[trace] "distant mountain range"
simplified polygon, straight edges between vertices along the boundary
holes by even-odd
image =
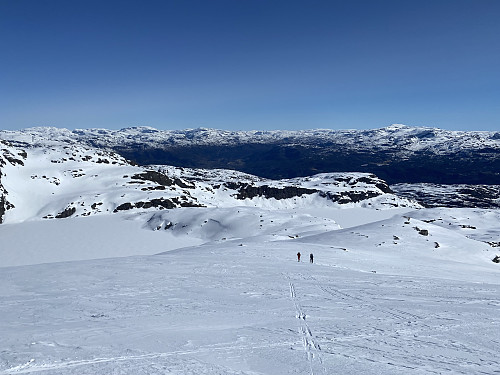
[[[20,144],[32,144],[43,143],[50,139],[58,142],[77,143],[117,152],[124,157],[141,165],[162,164],[183,167],[212,169],[216,168],[231,169],[271,179],[303,177],[319,173],[344,172],[360,172],[373,173],[390,184],[403,183],[468,184],[500,184],[500,132],[451,131],[425,127],[411,127],[403,125],[393,125],[385,128],[370,130],[237,131],[230,131],[201,128],[184,130],[159,130],[148,127],[136,127],[119,130],[91,129],[72,130],[52,128],[33,128],[20,131],[0,131],[0,139],[16,141]]]

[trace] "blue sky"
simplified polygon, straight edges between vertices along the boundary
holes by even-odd
[[[500,0],[417,0],[378,1],[350,0],[337,1],[207,0],[118,1],[66,0],[0,0],[0,128],[16,129],[34,126],[55,126],[73,129],[99,127],[117,129],[132,126],[152,126],[162,130],[202,127],[237,130],[303,129],[320,128],[342,129],[383,127],[395,123],[459,130],[500,130]]]

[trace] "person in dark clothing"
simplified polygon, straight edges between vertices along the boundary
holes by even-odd
[[[310,263],[313,263],[313,259],[314,257],[312,253],[310,255]]]
[[[301,253],[299,251],[297,254],[298,262],[300,262]]]

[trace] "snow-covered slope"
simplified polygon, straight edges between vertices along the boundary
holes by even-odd
[[[213,239],[208,244],[164,252],[173,233],[165,230],[145,231],[150,239],[144,243],[135,242],[137,254],[148,250],[160,255],[54,263],[2,268],[0,274],[0,374],[84,375],[89,374],[221,374],[225,375],[346,374],[494,374],[500,366],[496,350],[499,339],[499,265],[491,262],[492,250],[487,244],[468,239],[461,234],[436,224],[417,219],[410,213],[365,225],[339,230],[329,223],[321,234],[317,225],[308,235],[307,216],[285,217],[283,211],[267,211],[266,216],[253,223],[247,221],[255,208],[247,207],[241,210],[189,208],[150,213],[152,228],[175,214],[187,227],[175,229],[179,236],[181,230],[216,233],[223,228],[244,238]],[[61,232],[81,230],[79,237],[71,239],[86,243],[90,251],[95,242],[90,237],[108,241],[99,249],[107,253],[129,247],[130,233],[139,234],[132,224],[141,224],[143,220],[132,220],[120,227],[116,219],[124,213],[54,221],[50,220],[0,226],[3,246],[11,229],[24,224],[35,238],[51,225],[60,227]],[[52,243],[38,242],[37,252],[53,252],[55,247],[71,249],[73,243],[54,236]],[[350,210],[366,210],[381,214],[388,212],[364,208],[330,209],[342,215],[354,214]],[[253,236],[261,224],[268,235]],[[272,236],[286,229],[294,235]],[[314,253],[314,265],[308,262],[309,253]],[[296,262],[299,250],[303,255],[303,262]]]
[[[480,268],[476,269],[476,265],[489,263],[496,253],[494,249],[486,243],[477,241],[467,237],[466,233],[450,229],[443,225],[437,225],[431,220],[420,220],[415,218],[424,215],[419,212],[394,216],[393,218],[364,225],[305,237],[297,240],[305,244],[336,244],[330,249],[340,251],[353,253],[344,255],[344,262],[354,268],[356,262],[367,261],[377,272],[400,273],[416,276],[433,269],[443,278],[453,277],[461,269],[469,274],[471,278],[475,278],[474,273],[481,272]],[[483,226],[483,235],[489,229]],[[426,267],[425,272],[420,267]],[[499,235],[497,231],[495,238]],[[476,276],[481,279],[480,275]]]
[[[457,232],[466,237],[472,239],[488,243],[493,247],[500,247],[500,228],[498,224],[500,221],[500,209],[457,208],[433,208],[414,211],[411,214],[412,217],[452,231]]]

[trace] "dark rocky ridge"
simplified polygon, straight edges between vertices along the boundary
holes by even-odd
[[[270,186],[266,184],[261,184],[244,182],[228,181],[214,182],[209,188],[210,191],[223,190],[229,190],[229,194],[234,198],[239,200],[252,199],[257,197],[265,199],[274,199],[279,200],[296,198],[306,195],[311,195],[316,194],[320,197],[339,204],[357,203],[367,199],[374,198],[386,193],[392,192],[387,184],[374,175],[359,177],[338,177],[336,183],[347,183],[353,189],[339,192],[333,192],[302,187],[293,181],[284,183],[282,180],[282,186]],[[134,209],[147,209],[151,208],[170,209],[178,207],[206,207],[202,204],[197,203],[196,197],[183,195],[178,197],[163,199],[153,199],[148,201],[128,202],[121,204],[115,208],[113,212],[126,211]],[[173,182],[179,180],[178,178],[170,178],[166,176],[165,172],[160,172],[149,171],[131,177],[134,179],[153,181],[161,187],[165,184],[174,184]],[[186,177],[181,186],[195,187],[194,183],[190,182],[190,178]],[[364,188],[356,189],[357,184],[365,184],[372,187],[368,189]],[[144,190],[157,190],[157,187],[152,187]]]
[[[0,196],[0,224],[4,223],[3,222],[3,220],[6,210],[6,202],[5,197],[2,193]],[[1,189],[1,184],[0,187]]]
[[[320,192],[320,196],[323,196],[332,201],[341,204],[356,203],[367,199],[374,198],[380,195],[382,193],[374,191],[358,192],[352,192],[347,191],[338,193],[326,192]]]
[[[13,165],[18,165],[23,166],[24,162],[11,153],[8,149],[2,148],[0,156],[0,224],[2,224],[4,220],[5,212],[9,209],[14,208],[14,205],[10,203],[7,199],[8,193],[2,184],[2,176],[3,176],[1,168],[5,166],[7,162]],[[19,151],[18,154],[20,157],[26,159],[27,155],[25,151]],[[11,146],[7,141],[0,140],[0,145]]]
[[[179,198],[175,197],[168,199],[163,199],[159,198],[148,201],[141,201],[132,203],[130,202],[124,203],[116,207],[114,213],[121,211],[125,211],[137,208],[138,209],[158,208],[163,209],[171,209],[179,207],[204,207],[201,205],[197,204],[190,200],[185,197],[181,197]]]
[[[0,168],[0,225],[1,223],[2,225],[5,213],[7,209],[6,204],[6,199],[5,197],[6,193],[5,189],[2,184],[2,172]],[[0,167],[1,169],[3,162],[3,161],[0,157]]]
[[[194,184],[190,183],[186,183],[186,182],[178,178],[171,178],[162,173],[156,171],[148,170],[146,172],[134,175],[130,178],[139,180],[150,181],[156,183],[162,186],[171,186],[175,185],[180,187],[189,189],[194,188]]]
[[[322,191],[315,189],[304,188],[296,186],[287,186],[279,188],[266,185],[255,186],[251,184],[245,183],[227,182],[223,185],[238,192],[235,195],[236,199],[244,200],[259,197],[269,199],[273,198],[277,200],[296,198],[306,195],[318,194],[319,196],[327,199],[335,203],[342,204],[355,203],[379,196],[383,193],[391,193],[390,189],[383,191],[372,190],[362,191],[351,191],[335,192]],[[362,182],[370,183],[368,179]]]
[[[251,199],[255,197],[263,197],[267,199],[273,198],[277,200],[299,197],[305,194],[308,195],[318,193],[318,190],[303,188],[295,186],[287,186],[282,188],[272,187],[267,185],[255,186],[250,184],[244,183],[227,182],[223,184],[229,188],[238,191],[235,198],[242,200],[247,199]]]

